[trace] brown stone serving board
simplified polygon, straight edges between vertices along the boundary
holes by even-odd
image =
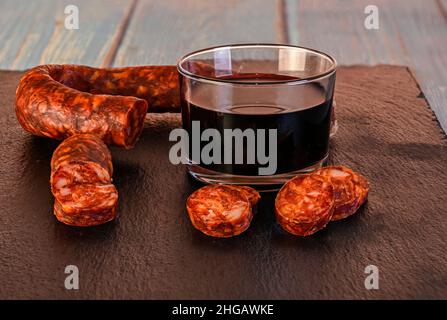
[[[162,115],[153,116],[135,149],[128,151],[112,148],[115,171],[114,180],[120,194],[119,217],[116,221],[99,227],[83,229],[69,227],[57,222],[52,213],[53,200],[49,186],[50,158],[58,142],[33,136],[22,130],[15,118],[13,106],[15,88],[22,73],[5,71],[0,73],[1,164],[0,177],[0,298],[53,298],[76,299],[84,298],[181,299],[227,299],[414,298],[447,298],[447,141],[417,84],[407,68],[392,66],[362,67],[339,67],[336,91],[339,130],[332,143],[329,162],[349,166],[365,175],[371,182],[369,201],[355,216],[343,221],[332,223],[324,230],[308,238],[297,238],[284,232],[275,222],[273,209],[274,193],[264,194],[251,227],[240,236],[229,239],[216,239],[205,236],[191,226],[184,207],[187,196],[200,185],[188,177],[183,166],[173,166],[168,159],[168,151],[171,144],[167,138],[172,118],[178,126],[178,117]],[[76,265],[79,269],[80,289],[71,291],[64,288],[64,270],[67,265]],[[379,267],[379,290],[365,290],[365,268],[368,264]]]

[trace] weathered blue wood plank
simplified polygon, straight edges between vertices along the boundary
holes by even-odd
[[[312,0],[285,0],[287,9],[287,24],[290,43],[314,47],[333,54],[340,64],[371,64],[386,63],[408,65],[415,73],[425,95],[443,128],[447,133],[447,22],[445,14],[442,10],[442,4],[436,0],[427,1],[409,0],[397,0],[393,1],[377,0],[372,3],[379,9],[379,30],[369,30],[364,27],[364,22],[366,15],[364,11],[366,6],[372,4],[367,0],[348,1],[336,0],[332,1]]]
[[[279,1],[263,0],[228,0],[224,1],[216,0],[205,1],[195,0],[167,0],[163,1],[149,0],[139,0],[137,7],[115,61],[115,65],[120,66],[144,64],[175,64],[180,56],[190,51],[210,46],[222,44],[248,42],[275,42],[282,41],[281,18],[279,7]]]
[[[93,1],[83,0],[1,0],[0,5],[0,69],[25,69],[38,64],[47,63],[78,63],[99,66],[107,64],[107,59],[117,47],[114,41],[118,37],[132,5],[132,1],[120,0],[97,0]],[[79,30],[67,30],[64,25],[65,16],[64,9],[69,4],[76,5],[79,9]]]

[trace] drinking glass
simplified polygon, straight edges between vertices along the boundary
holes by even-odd
[[[208,48],[190,53],[181,58],[178,63],[182,119],[184,129],[188,137],[185,156],[189,172],[194,178],[206,183],[240,184],[265,187],[281,184],[297,174],[306,173],[321,167],[328,155],[333,96],[336,74],[336,62],[330,55],[309,48],[287,45],[265,44],[238,44]]]

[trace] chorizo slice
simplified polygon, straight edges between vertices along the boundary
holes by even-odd
[[[317,170],[315,173],[330,179],[331,183],[333,184],[335,201],[334,213],[331,219],[333,221],[341,220],[354,214],[366,200],[369,190],[369,185],[367,181],[363,176],[344,166],[328,166]]]
[[[118,193],[115,187],[111,182],[113,170],[110,151],[100,138],[91,134],[81,134],[72,136],[61,143],[53,154],[51,162],[51,175],[50,179],[52,192],[55,198],[54,212],[57,219],[66,224],[78,226],[90,226],[107,222],[115,217],[118,200]]]
[[[125,86],[127,73],[117,73],[82,66],[64,65],[42,65],[29,70],[20,80],[16,93],[15,111],[18,121],[25,130],[35,135],[61,140],[78,133],[89,133],[96,134],[108,144],[112,144],[129,149],[133,147],[138,139],[144,127],[144,121],[148,107],[147,101],[134,96],[110,95],[114,92],[119,94],[114,83],[120,83]],[[109,81],[100,81],[98,86],[102,86],[102,92],[90,82],[109,77]],[[122,80],[117,80],[118,74],[122,74]]]
[[[251,204],[245,193],[233,187],[222,185],[208,185],[197,190],[188,197],[186,205],[188,214],[194,227],[207,235],[215,237],[230,237],[238,235],[246,230],[249,226],[253,217]]]
[[[275,211],[277,220],[284,230],[298,236],[308,236],[324,228],[331,219],[334,207],[334,189],[328,178],[313,174],[309,174],[296,177],[285,183],[278,193],[275,202]]]
[[[96,136],[91,134],[79,134],[69,138],[58,146],[53,153],[51,164],[51,168],[54,170],[62,165],[66,165],[72,162],[85,163],[91,162],[96,163],[110,174],[111,177],[113,170],[112,161],[110,152],[106,145]]]
[[[89,134],[81,134],[72,136],[60,144],[54,152],[51,162],[51,174],[50,181],[53,194],[57,197],[61,189],[74,184],[92,183],[99,183],[106,184],[111,182],[113,170],[111,155],[106,145],[96,136]]]

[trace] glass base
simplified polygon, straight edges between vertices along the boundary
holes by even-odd
[[[193,178],[203,183],[210,184],[244,185],[253,187],[259,191],[274,191],[279,190],[284,183],[297,175],[309,173],[319,168],[323,165],[327,158],[327,156],[320,161],[308,167],[294,171],[275,175],[263,176],[252,176],[236,175],[214,171],[212,170],[206,169],[198,165],[191,164],[187,165],[189,173]]]

